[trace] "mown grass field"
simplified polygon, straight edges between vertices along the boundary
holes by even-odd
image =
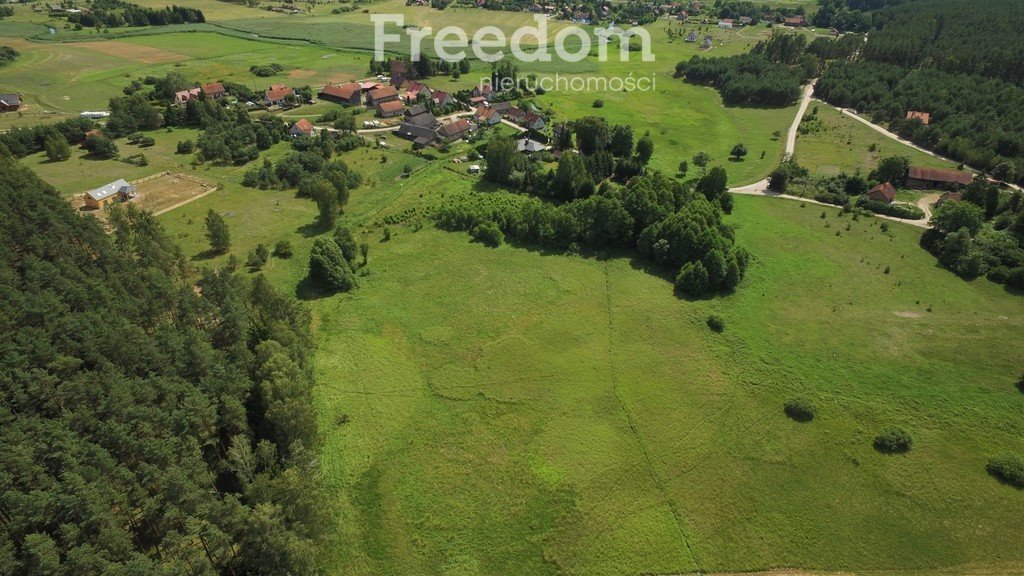
[[[829,176],[844,172],[852,174],[858,170],[865,175],[877,166],[879,160],[888,156],[901,155],[908,157],[912,165],[937,168],[955,169],[957,165],[924,153],[888,138],[865,125],[845,115],[826,103],[814,99],[809,108],[809,112],[817,107],[821,129],[807,134],[798,134],[796,156],[799,163],[809,169],[812,175]]]

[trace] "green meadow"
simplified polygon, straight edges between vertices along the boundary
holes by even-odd
[[[1023,362],[1024,300],[987,280],[961,281],[918,246],[922,230],[791,201],[738,195],[729,222],[753,259],[737,292],[703,301],[679,298],[669,280],[626,253],[560,254],[518,244],[490,248],[430,226],[427,211],[460,195],[491,193],[494,188],[450,159],[469,152],[465,143],[429,162],[389,135],[387,151],[364,147],[339,156],[365,176],[340,217],[370,249],[355,292],[308,300],[316,337],[316,406],[325,443],[322,462],[337,523],[323,550],[332,574],[666,574],[796,570],[874,574],[1017,573],[1024,571],[1024,492],[999,483],[984,471],[989,456],[1024,451],[1024,396],[1016,386]],[[132,79],[176,70],[201,81],[228,80],[259,86],[279,81],[299,85],[364,76],[372,27],[365,12],[330,14],[333,4],[316,6],[311,14],[286,16],[215,0],[196,0],[210,21],[201,26],[119,30],[108,35],[60,30],[55,40],[31,40],[49,19],[23,10],[0,24],[0,42],[16,42],[24,56],[0,74],[0,89],[24,92],[31,107],[21,115],[0,117],[0,129],[103,106]],[[730,186],[758,181],[778,163],[794,109],[725,108],[716,91],[672,79],[673,65],[698,51],[665,31],[693,29],[661,20],[651,26],[656,61],[562,63],[522,74],[655,76],[657,89],[645,94],[551,91],[535,100],[558,121],[595,113],[655,139],[653,167],[669,173],[702,150],[728,170]],[[292,259],[271,258],[263,271],[273,283],[301,297],[312,240],[329,232],[316,224],[316,205],[293,191],[243,189],[243,167],[191,166],[192,157],[174,154],[177,141],[195,137],[195,130],[152,131],[156,146],[141,151],[118,140],[122,155],[143,151],[151,162],[146,168],[84,158],[78,149],[67,163],[48,163],[42,154],[23,160],[66,195],[121,177],[136,178],[168,169],[187,171],[218,185],[218,191],[158,217],[196,267],[224,265],[229,256],[208,257],[203,218],[209,209],[222,214],[232,233],[231,253],[241,261],[257,244],[292,243]],[[797,138],[797,159],[817,174],[871,169],[878,158],[900,152],[927,166],[941,165],[820,104],[823,129]],[[529,15],[460,9],[441,12],[390,0],[366,7],[373,12],[399,12],[421,24],[514,27],[532,21]],[[715,30],[714,55],[743,53],[771,30],[760,27],[730,32]],[[872,438],[888,426],[901,426],[914,436],[909,453],[883,456],[872,448]],[[819,409],[812,423],[795,423],[782,412],[787,398],[809,397]],[[476,61],[461,80],[431,79],[433,87],[469,87],[490,68]],[[275,61],[288,67],[278,78],[254,78],[248,66]],[[324,103],[289,111],[289,117],[313,117],[333,107]],[[742,163],[727,159],[737,142],[750,150]],[[282,142],[261,156],[276,160],[291,150]],[[109,40],[136,50],[88,47],[95,40]],[[708,330],[708,315],[724,319],[724,333]]]

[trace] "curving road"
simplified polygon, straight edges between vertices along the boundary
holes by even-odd
[[[834,208],[839,208],[832,204],[823,203],[813,199],[773,192],[769,188],[769,179],[765,179],[745,186],[730,188],[730,192],[738,194],[763,196],[793,200]],[[795,148],[799,125],[808,108],[816,78],[803,87],[803,94],[799,108],[787,134],[784,159],[790,159],[795,152]],[[934,201],[929,195],[919,200],[918,205],[926,212],[926,218],[919,220],[909,220],[878,214],[875,217],[925,228],[929,228],[930,210],[930,202]],[[896,136],[878,127],[874,128],[898,140]],[[853,114],[852,116],[870,125],[874,126]]]

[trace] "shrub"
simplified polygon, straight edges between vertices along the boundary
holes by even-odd
[[[1004,453],[1004,454],[991,458],[988,463],[986,468],[989,474],[1002,481],[1018,488],[1024,488],[1024,457],[1014,453]]]
[[[178,141],[176,150],[178,154],[191,154],[194,150],[194,142],[191,140],[187,140],[183,141]]]
[[[720,333],[724,331],[725,324],[723,319],[716,315],[710,315],[707,320],[706,323],[709,328],[714,331]]]
[[[286,259],[291,257],[293,253],[291,245],[289,241],[285,240],[281,240],[276,243],[273,253],[273,255],[279,258]]]
[[[910,448],[912,441],[910,434],[906,431],[900,428],[887,428],[875,437],[873,444],[876,450],[880,452],[890,454],[907,452]]]
[[[881,214],[897,218],[911,220],[919,220],[925,218],[925,213],[918,206],[895,204],[888,204],[872,200],[863,195],[858,201],[857,205],[876,214]]]
[[[356,287],[356,278],[349,264],[345,259],[341,250],[333,240],[326,238],[318,238],[314,242],[311,252],[309,266],[309,274],[311,279],[320,286],[329,290],[338,291],[348,291]]]
[[[816,412],[816,408],[812,401],[805,397],[795,397],[786,401],[784,405],[784,410],[787,416],[796,421],[801,422],[810,422],[815,416]]]
[[[492,221],[488,221],[477,225],[470,232],[471,236],[476,240],[488,246],[495,247],[501,245],[504,240],[504,235],[498,225]]]
[[[593,108],[602,108],[604,105],[604,101],[601,99],[597,99],[592,103]]]

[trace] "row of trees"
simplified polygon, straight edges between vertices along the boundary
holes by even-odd
[[[320,443],[311,397],[311,339],[308,310],[258,276],[251,280],[223,271],[206,271],[197,283],[186,259],[150,214],[130,209],[112,208],[109,235],[95,218],[81,218],[59,194],[18,163],[0,159],[0,280],[3,303],[0,313],[0,573],[13,574],[318,574],[318,540],[329,526],[317,459]]]
[[[104,26],[110,28],[126,26],[134,27],[145,26],[158,26],[176,24],[205,23],[205,17],[202,11],[196,8],[175,5],[161,8],[148,8],[120,0],[93,0],[90,10],[68,14],[68,23],[79,24],[84,27],[99,27]]]
[[[807,52],[806,36],[776,31],[769,39],[759,42],[749,54],[717,58],[694,56],[688,61],[680,61],[675,68],[675,76],[694,84],[712,86],[718,89],[726,105],[789,106],[799,98],[802,85],[818,72],[818,59]]]
[[[465,196],[438,208],[433,216],[438,226],[450,230],[479,230],[493,223],[506,237],[522,242],[552,248],[576,250],[582,247],[634,249],[645,259],[671,271],[678,288],[688,295],[702,295],[734,289],[742,278],[748,261],[746,250],[735,246],[732,230],[722,222],[722,210],[717,202],[696,189],[688,189],[675,180],[655,172],[632,180],[627,186],[616,186],[606,181],[594,195],[558,204],[532,197],[508,193]],[[724,170],[718,169],[713,179],[718,185],[707,183],[701,187],[710,194],[724,195]]]

